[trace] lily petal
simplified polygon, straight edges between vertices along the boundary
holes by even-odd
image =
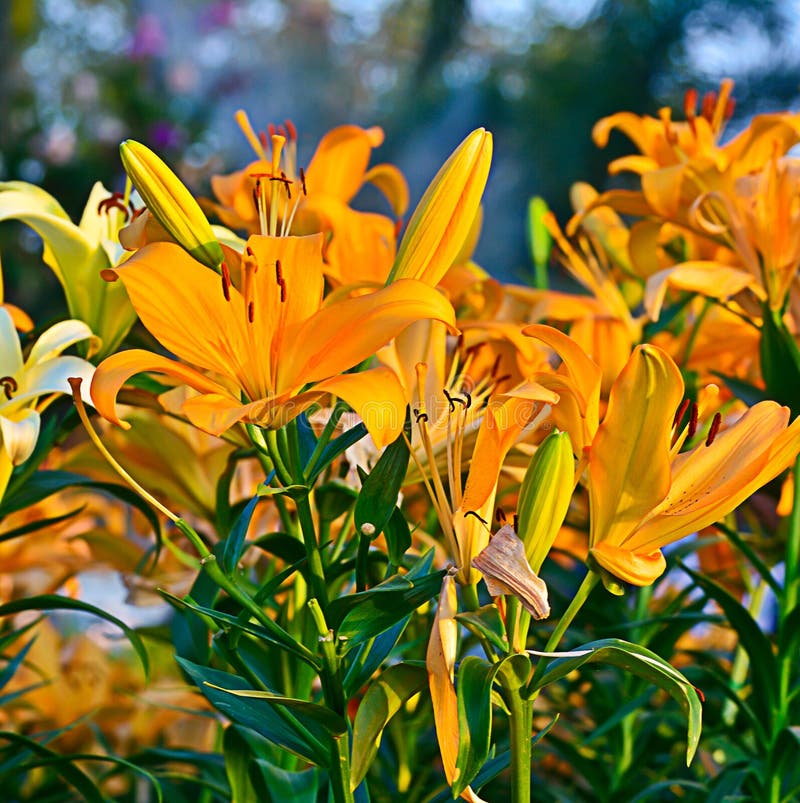
[[[676,365],[664,351],[651,345],[637,347],[612,388],[605,417],[591,445],[589,464],[590,475],[591,531],[590,543],[594,547],[603,542],[619,547],[636,523],[666,497],[671,484],[670,439],[674,414],[683,397],[683,381]]]
[[[85,322],[72,319],[57,323],[44,332],[34,344],[25,363],[26,367],[32,367],[37,363],[42,362],[60,354],[66,349],[76,343],[93,337],[93,333]],[[70,392],[67,387],[63,392]]]
[[[2,436],[2,445],[14,465],[19,465],[29,458],[33,451],[39,436],[40,426],[40,417],[38,411],[27,409],[12,417],[0,416],[0,432]]]
[[[666,562],[660,550],[656,550],[650,553],[642,553],[603,542],[590,549],[590,553],[598,564],[616,577],[637,586],[646,586],[651,584],[666,570]]]
[[[14,376],[20,372],[23,366],[22,356],[19,338],[11,316],[6,309],[0,307],[0,373],[3,377]]]

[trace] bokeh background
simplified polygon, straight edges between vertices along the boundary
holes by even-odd
[[[129,136],[147,143],[174,165],[192,189],[207,195],[210,174],[235,170],[252,158],[233,117],[236,108],[246,108],[257,127],[291,118],[298,128],[301,162],[309,160],[319,136],[338,123],[381,124],[388,137],[376,157],[396,163],[408,177],[414,204],[444,159],[470,129],[483,124],[495,134],[495,160],[485,200],[485,223],[476,258],[491,274],[524,283],[530,274],[524,234],[525,204],[532,194],[541,194],[562,218],[568,213],[568,186],[580,178],[602,187],[608,160],[627,146],[620,135],[605,152],[594,147],[589,133],[596,119],[619,110],[653,114],[663,104],[680,108],[686,87],[712,91],[725,75],[736,79],[733,131],[755,113],[793,107],[800,91],[800,0],[335,0],[0,0],[0,180],[22,179],[43,185],[77,219],[93,181],[100,179],[111,189],[122,189],[124,181],[116,148]],[[0,227],[0,244],[8,298],[28,307],[58,299],[60,290],[47,271],[25,269],[37,261],[41,246],[31,230],[7,222]]]

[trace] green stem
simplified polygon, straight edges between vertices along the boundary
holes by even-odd
[[[292,484],[292,476],[282,457],[278,446],[276,430],[269,430],[263,431],[256,427],[248,428],[248,432],[255,445],[259,448],[263,447],[269,455],[274,469],[279,480],[284,487]]]
[[[311,477],[313,473],[317,463],[337,426],[342,414],[347,406],[338,400],[332,411],[329,419],[322,431],[316,443],[305,469],[306,476]]]
[[[477,611],[480,606],[479,598],[477,589],[477,585],[474,583],[461,585],[461,595],[463,604],[466,609],[472,611]]]
[[[785,558],[785,574],[784,591],[781,608],[781,622],[785,621],[786,618],[796,606],[798,601],[798,578],[800,558],[800,454],[797,455],[794,467],[793,508],[790,516]]]
[[[340,737],[333,737],[332,758],[329,776],[334,803],[354,803],[354,797],[350,787],[350,772],[349,739],[348,734],[344,733]]]
[[[359,534],[359,542],[356,560],[356,588],[357,592],[361,592],[367,589],[368,558],[371,539],[368,535]]]
[[[600,580],[600,574],[590,570],[585,577],[565,612],[560,619],[544,648],[544,652],[551,652],[556,650],[564,634],[587,599],[594,588]],[[543,659],[538,662],[536,670],[524,696],[527,696],[546,669],[548,663],[548,659]]]
[[[531,796],[531,738],[534,700],[523,699],[519,689],[510,690],[505,698],[510,712],[509,722],[510,728],[510,745],[511,797],[512,803],[529,803]]]
[[[296,506],[310,574],[312,594],[318,600],[323,612],[327,610],[329,601],[323,565],[317,539],[317,535],[309,500],[307,496],[303,496],[296,499]]]

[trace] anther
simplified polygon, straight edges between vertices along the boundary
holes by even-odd
[[[280,300],[283,304],[286,300],[286,285],[285,281],[281,278],[279,282],[280,292]]]
[[[277,133],[275,125],[273,123],[269,123],[268,128],[269,137],[272,138]]]
[[[403,218],[398,218],[395,223],[394,232],[395,240],[399,240],[402,230],[404,223]]]
[[[717,96],[715,92],[709,90],[703,97],[701,109],[701,115],[709,121],[712,120],[715,107],[716,106]]]
[[[464,515],[464,519],[468,516],[473,516],[486,526],[488,526],[488,522],[483,518],[475,511],[469,510]]]
[[[514,531],[518,533],[519,531],[518,520],[519,518],[517,513],[514,513],[513,518],[513,527]]]
[[[733,115],[735,110],[736,102],[734,98],[729,98],[726,103],[724,114],[724,120],[729,120]]]
[[[12,399],[12,394],[18,390],[18,382],[11,376],[6,376],[1,378],[0,379],[0,387],[1,385],[8,401]]]
[[[453,397],[451,396],[446,388],[443,388],[443,391],[442,391],[448,402],[451,413],[455,411],[455,405]]]
[[[249,323],[254,323],[254,302],[250,301],[248,304],[248,319]]]
[[[695,402],[691,402],[690,409],[690,418],[687,437],[690,441],[693,438],[697,430],[698,422],[698,407]]]
[[[115,208],[123,213],[125,221],[129,220],[130,214],[128,207],[123,203],[124,197],[121,193],[115,192],[111,196],[101,201],[98,205],[97,210],[98,214],[103,213],[108,214],[110,209]]]
[[[262,148],[266,150],[269,146],[269,140],[265,131],[261,130],[258,133],[258,138]]]
[[[230,287],[231,283],[229,271],[226,263],[223,261],[221,264],[221,275],[223,295],[224,295],[226,301],[230,302]]]
[[[301,183],[302,191],[304,196],[307,196],[307,192],[305,174],[304,170],[301,166],[299,169],[299,175]]]
[[[469,409],[472,404],[472,397],[470,393],[462,388],[461,392],[466,398],[464,405],[465,409]]]
[[[490,373],[490,377],[495,377],[499,369],[501,359],[501,355],[498,354],[495,359],[492,366]]]
[[[696,112],[698,97],[698,92],[696,88],[693,87],[686,90],[684,97],[684,113],[687,119],[690,120],[696,116]]]
[[[252,246],[247,245],[245,250],[248,257],[254,258],[254,253],[251,247]]]
[[[282,170],[281,174],[281,178],[283,182],[286,189],[287,194],[287,198],[290,200],[292,196],[290,186],[291,188],[291,181],[287,178],[286,174]]]
[[[288,139],[288,133],[283,124],[279,124],[277,128],[278,133],[284,137],[284,138]]]
[[[710,446],[713,442],[717,435],[721,424],[721,412],[716,412],[713,418],[708,434],[705,444],[706,446]]]
[[[690,401],[687,397],[680,405],[677,410],[674,418],[672,426],[674,430],[677,426],[678,427],[686,412],[690,404]]]
[[[286,131],[288,132],[288,138],[293,141],[297,141],[297,132],[296,128],[293,123],[290,119],[286,119],[285,122]]]
[[[429,421],[427,413],[423,412],[414,407],[413,412],[415,419],[418,424],[422,421]]]
[[[502,508],[498,507],[495,514],[496,521],[499,523],[507,523],[507,518]]]
[[[280,286],[284,281],[282,273],[281,261],[278,258],[275,263],[276,277],[276,281]]]

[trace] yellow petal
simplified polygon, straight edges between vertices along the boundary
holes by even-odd
[[[364,177],[364,181],[371,183],[381,191],[390,203],[392,210],[396,217],[402,217],[407,210],[409,202],[409,192],[406,180],[401,171],[394,165],[383,163],[371,168]]]
[[[683,382],[678,368],[665,352],[651,344],[637,347],[612,388],[605,417],[591,445],[589,465],[590,476],[591,546],[597,546],[601,541],[619,547],[642,518],[668,495],[671,479],[670,456],[670,440],[674,415],[683,397]]]
[[[440,320],[454,331],[455,317],[452,307],[445,297],[433,288],[413,279],[395,282],[374,293],[326,305],[287,337],[279,370],[278,390],[318,380],[338,374],[356,365],[371,355],[414,321],[429,318]]]
[[[396,439],[402,431],[406,415],[406,401],[402,386],[393,372],[384,366],[361,372],[339,375],[313,385],[313,391],[325,391],[341,398],[349,404],[365,424],[377,448],[381,449]]]
[[[656,550],[650,553],[638,553],[626,548],[616,546],[603,542],[590,549],[590,553],[598,564],[619,579],[637,586],[646,586],[651,584],[666,570],[666,562],[660,550]]]
[[[453,262],[469,233],[477,213],[490,168],[492,152],[492,135],[481,128],[470,134],[456,149],[434,178],[416,208],[400,245],[390,279],[416,278],[435,286]]]
[[[736,424],[722,431],[709,447],[702,443],[689,452],[681,453],[673,462],[672,485],[667,496],[627,541],[636,550],[660,547],[713,523],[737,507],[753,493],[791,465],[800,449],[800,417],[788,427],[789,409],[771,401],[764,401],[749,409]]]
[[[138,373],[151,371],[168,375],[177,379],[202,393],[219,393],[225,391],[221,386],[190,367],[156,354],[138,349],[121,351],[109,357],[97,367],[92,381],[91,394],[94,405],[98,412],[110,421],[127,429],[128,425],[119,418],[116,406],[116,399],[120,390],[127,380]]]
[[[306,171],[306,186],[310,196],[316,193],[323,193],[334,196],[345,202],[350,201],[363,184],[372,149],[380,144],[373,130],[367,130],[351,124],[333,129],[322,138]]]

